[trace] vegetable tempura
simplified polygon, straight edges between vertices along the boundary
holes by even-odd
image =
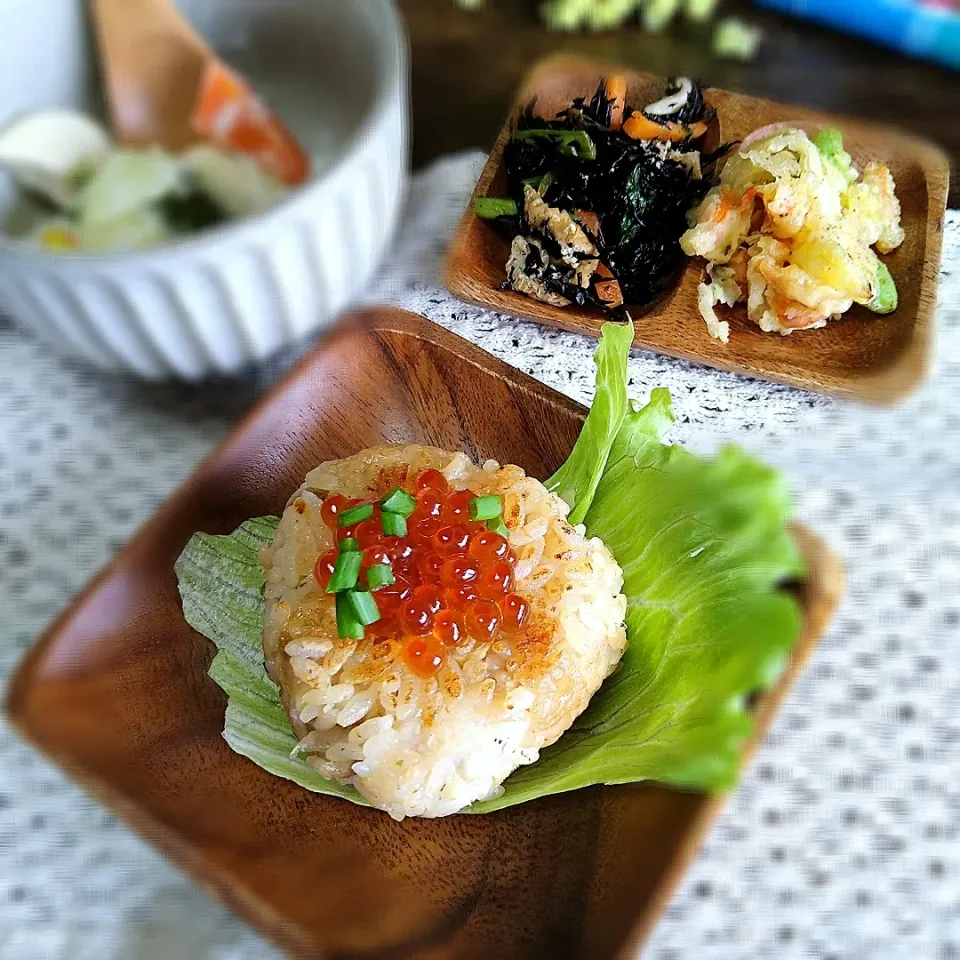
[[[780,126],[756,131],[724,165],[719,183],[690,214],[690,228],[680,240],[687,255],[706,257],[708,280],[699,286],[699,308],[712,336],[727,343],[730,325],[716,314],[715,305],[746,302],[748,317],[763,330],[783,334],[821,327],[858,303],[881,315],[897,308],[897,290],[888,269],[871,248],[885,254],[899,247],[904,237],[892,174],[882,162],[868,162],[861,175],[844,149],[837,130],[823,129],[811,140],[803,130]]]

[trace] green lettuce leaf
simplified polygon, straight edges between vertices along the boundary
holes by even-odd
[[[543,796],[593,785],[655,780],[686,788],[719,791],[736,782],[742,745],[752,729],[748,698],[776,681],[800,630],[800,610],[782,584],[803,574],[801,557],[788,529],[791,502],[779,474],[734,448],[725,448],[711,461],[661,441],[674,419],[667,390],[655,389],[647,406],[632,410],[627,402],[614,430],[621,388],[625,397],[627,337],[608,324],[598,355],[598,394],[607,398],[588,415],[583,434],[593,439],[575,448],[563,487],[583,511],[587,532],[604,540],[624,570],[628,648],[619,666],[571,728],[533,764],[513,772],[499,797],[470,806],[465,813],[486,813]],[[285,716],[278,691],[262,666],[263,579],[257,550],[272,537],[278,520],[268,517],[246,522],[231,536],[194,535],[176,566],[187,621],[219,647],[209,673],[228,695],[224,737],[233,749],[272,773],[292,780],[310,790],[364,803],[356,790],[322,779],[297,754],[297,740]],[[589,451],[605,465],[593,476]]]
[[[297,753],[297,738],[286,715],[278,688],[265,672],[261,637],[265,610],[263,596],[264,577],[259,558],[260,547],[271,542],[280,519],[263,516],[243,523],[232,535],[220,536],[198,533],[192,536],[175,565],[185,618],[194,629],[215,643],[218,651],[207,672],[228,696],[223,736],[232,749],[274,775],[286,778],[313,792],[337,796],[362,805],[369,805],[354,788],[321,777]]]
[[[607,460],[608,454],[628,410],[629,401],[627,393],[627,363],[634,333],[632,321],[625,324],[604,323],[601,329],[601,340],[595,355],[597,369],[596,392],[590,412],[572,451],[565,463],[544,485],[562,497],[571,508],[569,519],[574,524],[582,522],[587,513]]]

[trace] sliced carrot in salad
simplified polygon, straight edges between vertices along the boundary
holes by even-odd
[[[191,124],[196,132],[214,143],[251,157],[264,170],[290,186],[300,185],[308,178],[310,170],[309,157],[294,136],[240,76],[215,59],[211,58],[201,79],[198,96],[191,119]]]
[[[594,288],[599,299],[609,308],[620,307],[623,303],[623,296],[619,283],[607,265],[601,261],[598,265],[595,276],[597,279]]]
[[[610,103],[610,129],[616,131],[622,129],[626,94],[627,90],[625,77],[621,75],[612,75],[606,80],[604,92],[607,99]]]
[[[673,142],[677,142],[691,138],[697,139],[705,134],[708,126],[700,120],[687,126],[673,121],[659,122],[651,119],[638,111],[634,111],[631,115],[623,124],[623,132],[633,139],[648,140],[657,139]]]

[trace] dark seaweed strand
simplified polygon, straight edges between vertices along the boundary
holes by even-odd
[[[606,86],[604,80],[601,79],[597,89],[589,105],[589,110],[591,118],[604,127],[609,127],[613,100],[606,96]],[[581,110],[585,108],[581,104]]]

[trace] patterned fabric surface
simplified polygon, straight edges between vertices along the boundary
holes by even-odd
[[[873,410],[637,352],[630,367],[634,395],[642,398],[656,384],[672,390],[679,419],[672,436],[702,452],[732,440],[782,467],[790,477],[802,519],[830,540],[847,564],[849,580],[843,607],[647,946],[643,957],[663,960],[960,958],[960,554],[960,213],[949,214],[935,366],[930,383],[898,410]],[[241,380],[196,386],[147,386],[97,373],[62,359],[0,320],[0,677],[7,677],[38,633],[151,513],[290,361],[294,352]],[[250,960],[279,954],[26,746],[0,720],[0,956],[7,960]],[[371,300],[389,300],[431,318],[583,403],[591,398],[595,342],[463,305],[450,298],[437,279],[439,261],[483,159],[475,154],[443,160],[414,179],[401,235]]]

